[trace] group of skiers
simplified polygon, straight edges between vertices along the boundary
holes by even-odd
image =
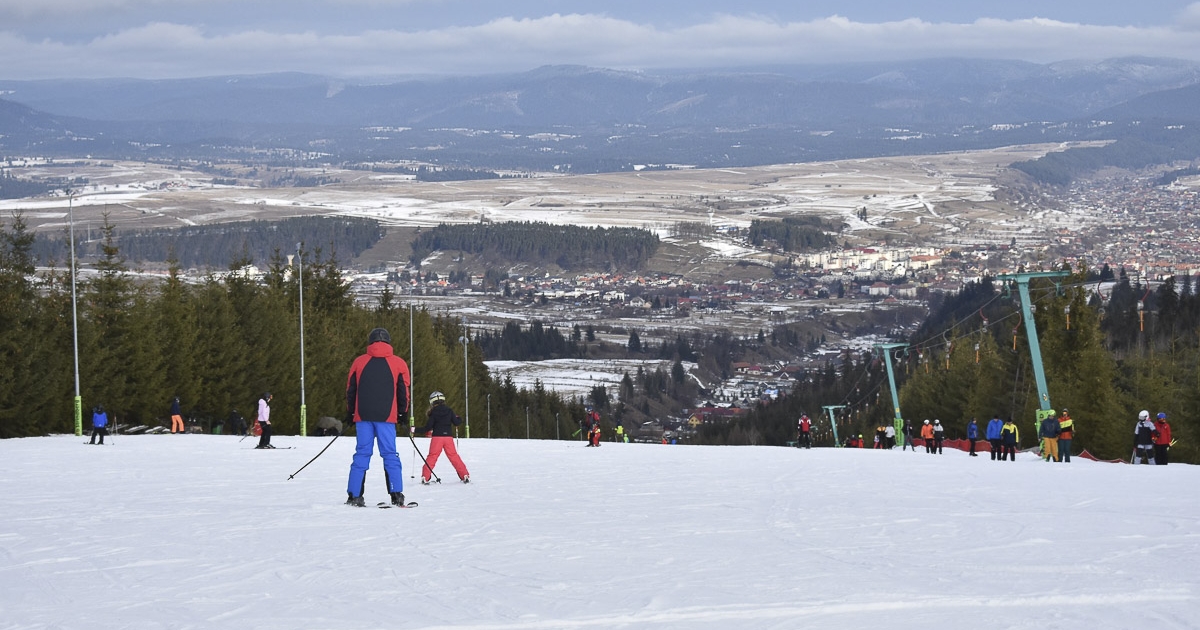
[[[1019,441],[1019,430],[1012,418],[1002,421],[997,413],[989,422],[985,430],[985,437],[989,443],[991,452],[991,460],[998,461],[1016,460],[1016,452]]]
[[[271,432],[269,403],[273,397],[269,392],[265,392],[258,401],[255,422],[261,431],[259,445],[255,448],[274,449],[270,444]],[[92,433],[89,444],[97,444],[104,445],[104,437],[108,434],[109,417],[102,404],[92,408]],[[178,395],[171,399],[169,415],[171,424],[170,433],[179,435],[187,432],[181,409],[181,400]],[[238,435],[249,434],[245,418],[234,408],[226,421],[229,434]]]
[[[1135,444],[1131,463],[1168,464],[1168,452],[1172,443],[1171,430],[1166,413],[1160,412],[1155,420],[1151,421],[1149,411],[1141,410],[1134,430]],[[1037,427],[1042,460],[1048,461],[1070,463],[1075,424],[1067,408],[1060,411],[1047,410]],[[1002,421],[998,414],[987,423],[983,437],[989,444],[992,461],[1015,461],[1017,448],[1020,442],[1019,430],[1012,418]],[[924,419],[919,432],[927,453],[942,454],[945,430],[939,419]],[[894,449],[895,435],[891,426],[876,427],[874,449]],[[807,448],[811,447],[811,420],[803,412],[798,422],[797,432],[798,436],[797,446]],[[977,456],[976,445],[980,438],[978,423],[973,417],[967,424],[966,435],[969,445],[968,456]],[[903,451],[912,446],[915,453],[913,425],[906,420],[903,427]],[[865,448],[862,434],[852,434],[843,441],[843,446],[853,448]]]
[[[411,507],[404,499],[402,465],[396,449],[396,426],[409,418],[410,406],[407,393],[410,382],[410,373],[407,363],[393,352],[389,331],[377,327],[369,333],[366,351],[352,362],[347,380],[346,393],[346,421],[355,423],[357,440],[347,483],[347,506],[365,507],[365,478],[376,444],[383,462],[385,482],[392,506]],[[410,423],[410,438],[417,433],[430,434],[431,438],[428,457],[423,456],[422,483],[427,485],[433,476],[432,470],[443,451],[463,483],[470,483],[469,472],[458,453],[454,442],[453,431],[463,421],[446,403],[445,395],[438,390],[430,394],[425,425],[419,428]]]
[[[1167,465],[1169,449],[1172,443],[1171,428],[1168,422],[1166,413],[1159,412],[1155,421],[1150,421],[1150,414],[1148,410],[1141,410],[1139,414],[1138,421],[1134,428],[1135,445],[1131,463],[1136,464],[1145,463],[1153,465]]]

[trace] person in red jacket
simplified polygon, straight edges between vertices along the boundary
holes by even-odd
[[[407,393],[410,380],[408,367],[404,360],[394,354],[388,330],[378,327],[369,333],[367,352],[354,360],[348,376],[346,392],[346,423],[355,422],[357,445],[350,470],[347,489],[347,505],[364,507],[365,477],[376,442],[383,462],[387,488],[393,505],[404,506],[402,465],[396,449],[396,424],[407,419],[409,404]]]
[[[1155,458],[1154,462],[1158,465],[1168,465],[1168,450],[1171,443],[1171,429],[1167,419],[1167,414],[1161,412],[1158,413],[1153,434],[1153,438],[1155,453]]]
[[[426,458],[426,464],[422,471],[422,484],[428,484],[432,475],[432,469],[443,451],[462,482],[469,483],[469,472],[456,450],[453,435],[453,428],[462,423],[462,419],[445,404],[445,395],[439,391],[433,391],[429,397],[430,407],[427,413],[427,421],[425,426],[415,429],[415,433],[431,433],[431,439],[428,456]]]
[[[589,432],[589,441],[588,446],[599,447],[601,439],[601,430],[599,420],[598,418],[593,420]]]
[[[797,446],[802,448],[811,449],[811,420],[803,411],[798,422],[798,437]]]

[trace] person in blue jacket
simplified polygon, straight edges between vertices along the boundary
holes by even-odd
[[[89,444],[96,444],[97,437],[99,437],[99,445],[104,445],[104,438],[107,434],[108,417],[104,409],[103,405],[97,405],[93,410],[93,415],[92,419],[93,429]]]
[[[1002,455],[1001,442],[1001,432],[1004,424],[997,414],[989,422],[985,431],[985,436],[990,445],[991,451],[991,460],[1000,460]]]
[[[967,438],[969,441],[969,456],[977,456],[976,449],[976,445],[979,435],[976,418],[972,418],[968,424],[967,429]]]

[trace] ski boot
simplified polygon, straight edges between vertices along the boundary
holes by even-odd
[[[406,505],[404,495],[402,492],[391,492],[391,501],[392,505],[399,507],[405,507]]]
[[[467,476],[464,476],[461,481],[465,484],[470,483],[470,479],[468,474]]]
[[[365,502],[363,496],[356,497],[348,495],[348,500],[347,498],[346,505],[356,507],[365,507]]]

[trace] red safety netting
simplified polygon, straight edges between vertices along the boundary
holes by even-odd
[[[1120,459],[1100,459],[1096,457],[1086,450],[1083,450],[1080,454],[1076,456],[1082,458],[1094,461],[1110,463],[1130,463]]]

